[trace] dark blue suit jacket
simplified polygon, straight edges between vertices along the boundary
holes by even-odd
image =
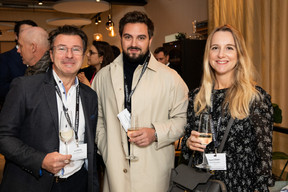
[[[21,57],[19,53],[17,53],[17,51],[16,47],[11,50],[4,53],[0,54],[0,101],[4,101],[5,97],[8,92],[10,84],[14,78],[15,78],[19,76],[23,76],[27,67],[28,66],[24,65]]]
[[[55,90],[54,78],[51,69],[46,73],[24,77],[17,78],[11,83],[11,87],[6,99],[0,115],[0,152],[5,156],[6,162],[0,192],[16,192],[20,191],[39,192],[49,192],[53,183],[53,175],[43,169],[43,176],[38,175],[43,160],[47,153],[59,151],[59,135],[57,102]],[[97,96],[96,92],[84,84],[80,83],[80,96],[85,118],[85,143],[87,143],[88,173],[88,192],[94,192],[98,191],[98,184],[96,164],[96,153],[95,138],[98,110]]]

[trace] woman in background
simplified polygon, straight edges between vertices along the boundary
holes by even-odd
[[[103,67],[107,65],[113,61],[114,57],[113,51],[111,47],[107,42],[101,41],[96,41],[94,40],[87,54],[88,62],[89,67],[84,68],[79,70],[79,72],[78,77],[80,81],[88,86],[91,86],[91,84],[97,72]]]
[[[222,153],[226,154],[226,170],[218,170],[214,171],[214,178],[223,181],[226,185],[227,191],[234,192],[268,192],[268,186],[273,185],[272,174],[272,149],[273,109],[269,94],[255,83],[254,78],[254,67],[249,57],[243,37],[236,29],[229,25],[225,25],[215,29],[208,37],[204,57],[204,70],[201,87],[189,93],[189,103],[187,115],[187,124],[185,130],[185,135],[182,141],[182,148],[183,156],[187,161],[193,154],[193,165],[202,163],[202,156],[200,152],[210,153],[214,153],[215,147],[213,141],[206,146],[201,144],[198,131],[199,119],[202,113],[206,113],[211,114],[215,131],[214,135],[219,144],[221,142],[229,120],[232,116],[234,120]]]

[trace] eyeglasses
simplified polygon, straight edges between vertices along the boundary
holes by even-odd
[[[91,50],[90,49],[88,53],[90,54],[88,55],[98,54],[100,53],[94,52]]]
[[[57,45],[59,46],[54,46],[55,50],[56,53],[61,54],[66,54],[68,51],[68,49],[71,49],[71,51],[73,54],[74,55],[83,55],[83,48],[78,46],[73,46],[75,47],[69,48],[68,47],[61,45]]]

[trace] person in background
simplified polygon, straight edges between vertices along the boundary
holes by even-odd
[[[163,47],[160,47],[156,48],[154,52],[154,56],[156,59],[158,61],[162,63],[167,66],[169,66],[170,62],[169,64],[169,55],[165,48]]]
[[[175,70],[180,76],[181,74],[181,68],[179,63],[174,62],[170,62],[170,51],[168,54],[168,51],[163,47],[159,47],[157,48],[156,48],[154,52],[154,57],[155,55],[156,60]]]
[[[111,45],[114,55],[114,59],[113,60],[119,56],[121,52],[119,48],[117,46],[113,45]]]
[[[8,92],[10,85],[10,84],[14,78],[21,76],[23,76],[26,70],[27,66],[23,64],[22,59],[19,53],[17,53],[18,46],[18,42],[19,33],[24,30],[28,28],[33,26],[37,26],[37,25],[34,21],[30,20],[17,21],[14,27],[16,46],[12,49],[8,51],[1,54],[0,55],[0,112],[5,99],[6,95]]]
[[[89,67],[83,68],[85,69],[80,69],[79,72],[78,77],[80,81],[90,87],[93,79],[98,71],[103,67],[109,64],[113,61],[114,57],[112,48],[111,47],[107,42],[101,41],[96,41],[94,40],[87,54],[88,62]]]
[[[0,114],[0,153],[4,155],[6,160],[2,182],[0,188],[0,192],[20,192],[24,191],[35,192],[99,192],[96,165],[96,153],[97,149],[94,142],[96,130],[98,112],[97,103],[97,94],[93,90],[79,82],[76,75],[82,64],[87,45],[87,35],[81,30],[72,26],[64,26],[53,30],[50,34],[50,55],[53,62],[52,66],[47,73],[43,73],[35,75],[16,78],[12,83],[1,113]],[[73,127],[71,137],[66,141],[64,136],[59,133],[61,129],[69,126]],[[66,123],[61,127],[62,121]]]
[[[273,109],[270,95],[257,85],[254,79],[255,73],[254,67],[249,57],[243,36],[236,29],[229,25],[225,25],[216,28],[212,31],[207,40],[204,58],[204,70],[201,87],[189,92],[189,103],[187,115],[187,122],[185,134],[182,143],[182,150],[183,156],[187,161],[193,154],[193,165],[200,164],[203,159],[201,153],[205,150],[206,154],[214,154],[222,139],[230,118],[234,119],[223,150],[223,157],[226,157],[226,162],[219,162],[224,166],[219,170],[215,170],[214,178],[223,181],[227,187],[227,191],[240,192],[268,192],[268,186],[273,184],[272,175],[272,142],[273,120]],[[201,144],[199,137],[198,127],[200,122],[199,119],[202,114],[210,114],[214,132],[212,142],[206,146]],[[212,162],[213,158],[209,157]]]
[[[96,138],[97,144],[106,166],[106,170],[104,178],[104,192],[166,192],[169,185],[170,173],[171,169],[174,165],[174,141],[178,140],[183,134],[186,121],[186,115],[188,100],[188,89],[186,85],[179,75],[173,70],[156,61],[156,60],[149,50],[152,40],[154,29],[153,22],[142,12],[135,11],[126,13],[119,23],[119,31],[121,40],[122,52],[113,62],[99,71],[92,83],[92,88],[98,93],[98,107],[99,111]],[[129,139],[127,139],[127,130],[129,127],[121,119],[128,119],[128,125],[130,116],[138,116],[139,130],[129,134]],[[132,151],[137,158],[132,159]],[[134,151],[130,148],[134,145]]]
[[[50,65],[51,61],[49,54],[49,47],[48,34],[43,28],[39,27],[32,27],[22,31],[19,35],[19,39],[18,41],[19,47],[17,51],[22,57],[23,63],[29,67],[26,69],[25,76],[28,76],[46,72]]]

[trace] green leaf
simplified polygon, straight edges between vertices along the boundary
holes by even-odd
[[[277,151],[276,152],[272,152],[272,160],[286,160],[287,159],[288,161],[288,155],[286,153]]]

